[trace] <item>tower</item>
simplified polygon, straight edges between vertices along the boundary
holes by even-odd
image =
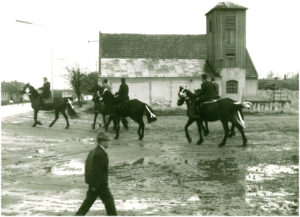
[[[246,12],[247,8],[228,2],[221,2],[213,8],[206,14],[207,32],[207,59],[217,73],[220,74],[221,80],[221,95],[232,95],[231,97],[235,99],[241,98],[241,96],[245,86],[246,72]],[[232,91],[229,87],[232,86]]]

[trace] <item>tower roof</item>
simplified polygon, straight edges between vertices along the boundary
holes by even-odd
[[[226,9],[243,10],[247,10],[247,8],[231,2],[221,2],[219,3],[208,12],[207,11],[206,15],[213,11],[214,10],[222,9],[222,10]]]

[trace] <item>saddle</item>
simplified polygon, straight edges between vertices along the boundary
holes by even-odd
[[[211,99],[211,100],[203,102],[203,104],[208,104],[212,103],[217,102],[217,99]]]

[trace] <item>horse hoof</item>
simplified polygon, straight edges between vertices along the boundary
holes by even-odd
[[[69,129],[69,126],[66,126],[65,129]]]
[[[191,138],[187,138],[189,144],[190,142],[191,144],[192,140]]]
[[[33,124],[32,127],[36,127],[36,124]]]
[[[50,124],[49,127],[50,128],[53,126]]]
[[[197,143],[197,145],[201,145],[203,142],[203,140],[199,140]]]
[[[209,131],[205,131],[204,134],[204,136],[207,136],[209,133]]]
[[[118,138],[118,136],[117,136],[113,139],[117,140]]]
[[[221,143],[217,146],[220,147],[226,146],[225,145],[225,143]]]
[[[42,124],[39,120],[37,123],[38,125],[42,125]]]
[[[242,145],[243,147],[247,147],[248,145],[247,141],[246,143],[243,143]]]

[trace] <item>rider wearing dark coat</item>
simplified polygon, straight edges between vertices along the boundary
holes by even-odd
[[[126,83],[125,78],[121,78],[121,84],[119,88],[119,91],[117,93],[117,100],[119,103],[123,102],[127,100],[129,100],[129,88],[127,84]]]
[[[213,84],[207,80],[207,76],[208,75],[204,74],[202,76],[202,81],[200,94],[198,98],[199,101],[202,102],[208,101],[214,98],[214,90],[215,88]]]
[[[76,214],[80,216],[85,215],[98,197],[102,200],[106,209],[107,215],[118,215],[115,206],[114,199],[109,189],[108,184],[108,166],[109,162],[107,152],[103,149],[108,147],[107,141],[110,141],[109,136],[105,132],[99,131],[96,138],[96,142],[97,146],[92,150],[90,151],[86,160],[85,167],[85,182],[89,185],[86,197]]]
[[[44,101],[43,103],[43,99],[45,99],[49,97],[50,97],[51,93],[50,87],[50,83],[48,82],[46,77],[44,77],[43,80],[44,82],[43,87],[40,87],[39,90],[42,90],[42,93],[39,95],[38,100],[41,105],[43,105]]]

